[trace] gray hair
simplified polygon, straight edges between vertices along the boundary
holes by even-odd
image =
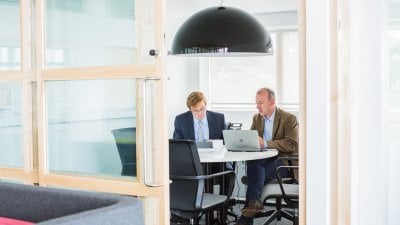
[[[268,98],[269,100],[274,99],[275,99],[275,92],[271,89],[267,87],[263,87],[259,89],[258,90],[256,94],[257,94],[257,95],[262,93],[264,92],[268,93]]]

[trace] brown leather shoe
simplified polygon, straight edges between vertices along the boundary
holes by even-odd
[[[260,201],[256,200],[250,200],[247,206],[243,208],[241,212],[244,217],[253,217],[258,213],[262,212],[264,209],[264,207]]]

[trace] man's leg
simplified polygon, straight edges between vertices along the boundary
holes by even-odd
[[[276,158],[276,157],[274,158],[270,158],[265,161],[265,167],[264,165],[265,171],[265,181],[264,185],[271,181],[275,179],[277,179],[276,170],[276,168],[280,166],[285,165],[282,160]],[[286,177],[290,177],[290,174],[288,170],[286,169],[282,169],[279,171],[282,178]]]
[[[248,186],[246,194],[246,204],[244,209],[243,209],[241,218],[239,220],[238,224],[253,224],[253,216],[259,211],[263,209],[262,203],[260,201],[261,192],[265,184],[272,180],[277,178],[276,173],[276,166],[285,165],[280,159],[278,162],[276,157],[272,158],[264,159],[249,161],[247,163],[247,172]],[[289,172],[286,170],[282,170],[281,173],[282,177],[289,177]],[[251,210],[245,210],[249,208]]]
[[[257,160],[246,161],[247,169],[247,186],[248,184],[246,195],[246,200],[247,204],[250,200],[258,200],[261,194],[261,191],[263,187],[264,183],[265,175],[265,171],[266,171],[264,167],[265,165],[265,159],[261,159]]]
[[[252,160],[246,162],[247,168],[247,182],[246,201],[245,206],[242,211],[242,215],[239,219],[237,224],[244,225],[253,224],[253,220],[252,216],[259,211],[263,209],[262,205],[259,201],[260,194],[264,184],[265,174],[265,159],[261,159],[259,160]]]

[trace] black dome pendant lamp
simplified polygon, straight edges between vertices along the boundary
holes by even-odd
[[[250,14],[242,10],[232,7],[220,6],[207,8],[200,11],[188,18],[179,29],[174,38],[171,51],[171,55],[194,56],[249,56],[266,55],[272,44],[270,36],[264,27]]]

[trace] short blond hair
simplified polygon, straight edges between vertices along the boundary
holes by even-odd
[[[198,91],[193,91],[195,92],[190,93],[188,97],[186,102],[187,106],[189,109],[194,106],[198,104],[199,102],[204,101],[205,104],[207,104],[206,99],[203,93]]]

